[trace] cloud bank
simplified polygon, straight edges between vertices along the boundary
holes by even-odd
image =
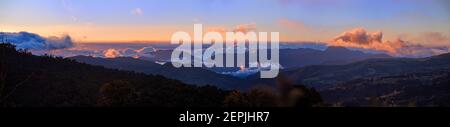
[[[450,41],[448,37],[443,34],[439,32],[426,32],[424,33],[420,36],[418,40],[421,40],[422,41],[431,43],[435,45],[450,45]]]
[[[120,57],[125,57],[142,58],[149,58],[153,57],[153,53],[156,52],[156,49],[152,47],[142,47],[144,48],[136,49],[137,50],[129,48],[121,49],[115,49],[111,48],[104,51],[103,50],[103,54],[101,57],[111,58]]]
[[[382,39],[383,35],[382,32],[375,32],[371,33],[362,28],[357,28],[347,31],[336,37],[328,45],[335,46],[341,46],[355,48],[359,48],[373,50],[382,51],[394,56],[409,57],[426,57],[440,54],[449,52],[448,47],[431,47],[413,43],[399,39],[392,41],[383,41]]]
[[[22,49],[37,50],[51,50],[68,48],[73,47],[74,44],[71,37],[68,35],[64,35],[59,37],[55,36],[52,36],[45,38],[37,34],[26,32],[13,33],[5,32],[0,32],[0,39],[3,39],[2,42],[1,43],[10,43],[14,44],[18,48]]]
[[[257,31],[257,27],[256,23],[247,23],[245,24],[239,24],[231,28],[223,27],[224,26],[207,27],[206,30],[208,32],[216,32],[224,34],[224,33],[229,32],[240,32],[244,33],[251,32],[255,32]]]
[[[357,44],[364,45],[369,45],[373,43],[381,43],[382,41],[382,36],[383,38],[382,32],[376,32],[370,33],[366,32],[366,30],[362,28],[358,28],[348,31],[345,32],[338,36],[333,39],[333,41],[342,41],[344,42]]]

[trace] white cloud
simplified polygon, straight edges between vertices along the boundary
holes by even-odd
[[[134,15],[143,15],[144,13],[143,9],[139,8],[135,8],[131,10],[130,13]]]
[[[74,44],[71,37],[68,35],[64,35],[59,37],[55,36],[51,36],[46,38],[34,33],[24,32],[13,33],[5,32],[0,32],[0,37],[6,39],[8,43],[11,43],[17,46],[17,48],[35,50],[51,50],[68,48],[73,47]]]

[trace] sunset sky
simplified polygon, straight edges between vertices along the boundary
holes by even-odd
[[[280,32],[281,41],[327,41],[331,40],[345,31],[357,28],[363,28],[369,32],[383,32],[383,40],[393,40],[400,38],[416,43],[427,45],[449,45],[450,27],[450,0],[445,0],[0,0],[0,28],[4,31],[10,32],[25,31],[36,33],[45,36],[67,34],[71,35],[74,39],[80,42],[101,42],[142,41],[168,41],[173,33],[177,31],[192,32],[194,23],[202,23],[205,31],[232,31],[238,29],[249,29],[267,32]]]

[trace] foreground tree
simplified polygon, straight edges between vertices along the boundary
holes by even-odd
[[[281,75],[277,80],[277,89],[275,90],[270,87],[257,87],[250,90],[246,92],[242,92],[236,91],[232,92],[225,98],[224,103],[224,107],[310,107],[321,106],[323,105],[323,101],[319,93],[313,88],[308,88],[303,85],[294,84],[287,78]]]
[[[278,97],[273,91],[273,90],[267,87],[257,87],[252,89],[246,93],[235,91],[231,92],[225,99],[224,101],[225,107],[274,107],[278,105],[277,100],[278,102]]]
[[[99,93],[100,94],[98,102],[97,101],[98,106],[108,106],[106,107],[113,106],[127,106],[132,105],[137,97],[136,91],[132,85],[128,82],[120,80],[116,80],[108,83],[103,84],[100,88]]]

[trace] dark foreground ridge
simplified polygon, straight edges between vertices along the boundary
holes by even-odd
[[[142,74],[129,71],[122,71],[80,63],[73,60],[50,56],[35,56],[30,53],[23,50],[16,50],[14,45],[4,43],[0,45],[0,68],[0,103],[2,107],[82,107],[105,106],[148,106],[171,107],[177,106],[186,107],[190,106],[199,107],[221,107],[227,92],[211,86],[205,86],[199,87],[192,85],[187,85],[179,81],[170,79],[160,76],[155,76]]]
[[[298,106],[305,107],[318,106],[322,105],[322,100],[319,94],[315,90],[300,86],[286,85],[282,88],[281,95],[269,88],[255,88],[247,92],[233,91],[225,91],[209,85],[204,86],[192,85],[183,83],[177,80],[168,79],[162,76],[154,75],[149,75],[128,71],[113,69],[76,62],[75,60],[49,56],[36,56],[24,50],[16,50],[14,45],[4,43],[0,45],[1,58],[0,83],[0,103],[2,107],[114,107],[222,107],[226,106],[231,107],[289,107]],[[292,93],[304,93],[302,94],[290,94]]]

